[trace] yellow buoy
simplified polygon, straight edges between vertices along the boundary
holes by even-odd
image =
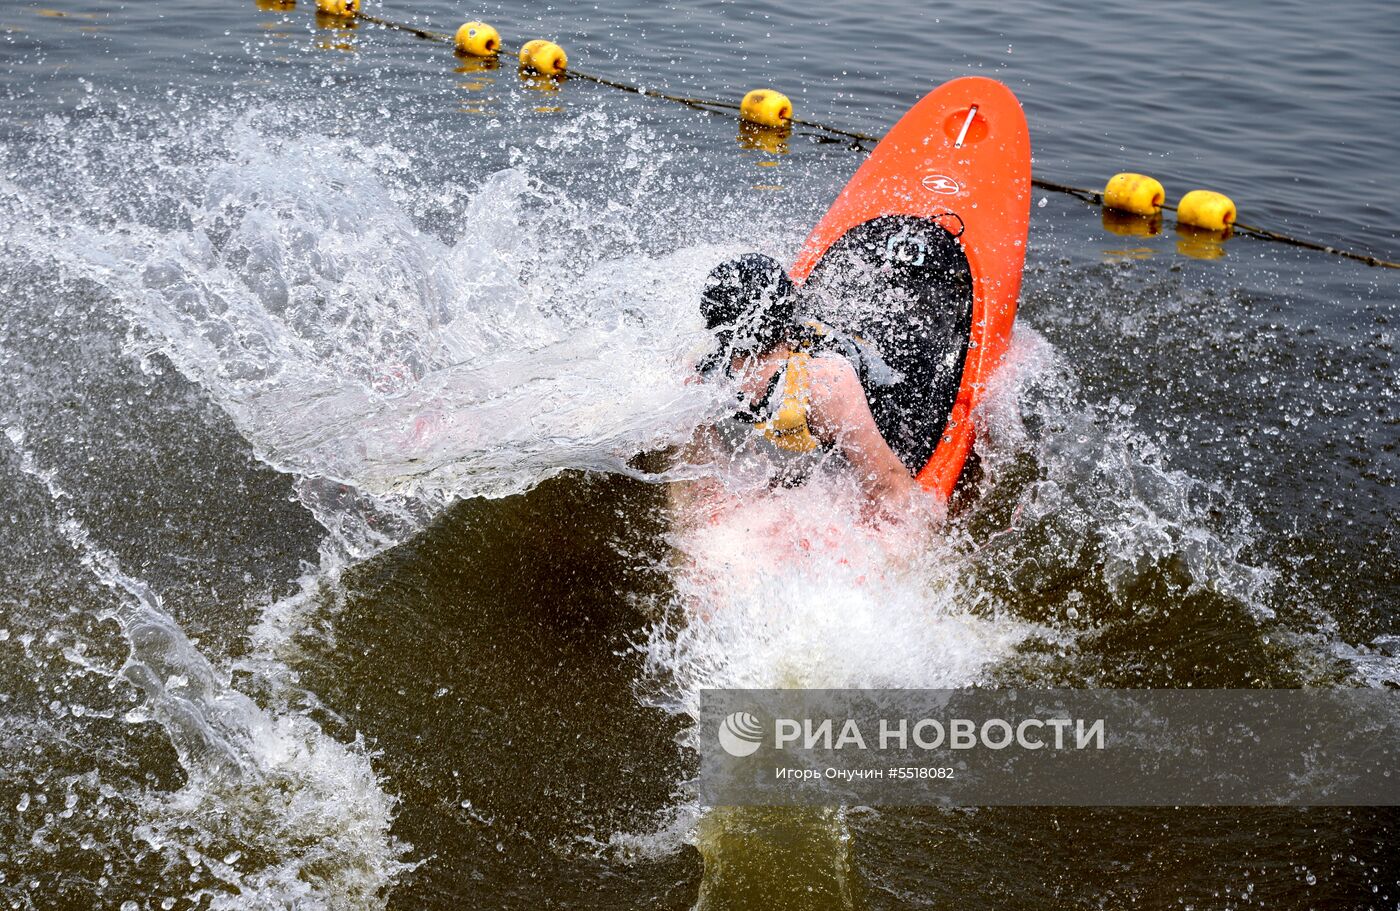
[[[1230,229],[1236,218],[1236,206],[1228,197],[1216,192],[1205,190],[1193,190],[1184,195],[1178,204],[1177,215],[1178,223],[1214,231],[1225,231]]]
[[[478,21],[472,21],[461,25],[455,34],[454,43],[457,52],[465,55],[477,57],[494,57],[500,49],[500,36],[496,29],[489,25]]]
[[[528,42],[521,48],[519,57],[521,66],[544,75],[554,76],[563,74],[567,67],[567,55],[560,45],[541,39],[537,39]]]
[[[770,89],[757,89],[745,94],[740,106],[740,116],[743,120],[769,128],[778,128],[787,126],[793,115],[793,107],[789,98],[781,93]]]
[[[1165,192],[1161,183],[1155,179],[1145,175],[1126,172],[1116,174],[1109,180],[1103,193],[1103,204],[1109,208],[1138,215],[1152,215],[1159,212],[1165,200]]]
[[[358,14],[360,7],[360,0],[316,0],[318,11],[333,16],[352,17]]]

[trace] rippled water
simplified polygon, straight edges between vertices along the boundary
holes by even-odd
[[[1394,907],[1394,810],[854,810],[809,814],[709,814],[690,799],[690,710],[705,685],[1388,686],[1400,683],[1397,619],[1395,273],[1253,240],[1112,234],[1083,202],[1037,192],[1017,337],[981,420],[977,462],[939,535],[874,534],[855,524],[840,482],[793,492],[697,530],[675,520],[673,478],[646,473],[636,455],[680,441],[717,403],[684,377],[704,334],[692,309],[698,280],[719,259],[752,248],[787,258],[859,163],[861,153],[799,132],[769,149],[722,117],[573,80],[549,92],[396,31],[337,27],[299,3],[84,5],[0,9],[0,466],[7,519],[0,528],[0,901],[13,908],[695,907]],[[845,4],[827,11],[787,2],[474,9],[514,42],[556,36],[579,68],[685,94],[732,98],[762,82],[790,91],[802,117],[878,133],[932,85],[971,71],[1003,78],[1027,107],[1039,176],[1092,187],[1128,167],[1156,174],[1174,195],[1200,185],[1232,194],[1247,221],[1397,258],[1400,220],[1394,209],[1399,20],[1385,3],[1112,5],[1079,12],[1048,4]],[[373,11],[449,31],[464,11],[434,2]]]

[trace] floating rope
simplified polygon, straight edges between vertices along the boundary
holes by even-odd
[[[1232,224],[1235,230],[1257,239],[1290,245],[1360,262],[1373,267],[1400,269],[1400,263],[1236,221]],[[714,114],[741,110],[741,104],[712,99],[689,97],[646,88],[574,69],[568,69],[568,76],[640,96],[662,99]],[[849,141],[847,145],[855,151],[867,151],[880,141],[880,137],[859,131],[849,130],[814,121],[790,118],[790,124],[803,128],[818,141],[833,142]],[[455,36],[357,11],[343,17],[407,33],[424,40],[454,46]],[[1041,189],[1076,197],[1092,205],[1101,206],[1104,202],[1103,192],[1033,177],[1032,185]],[[1164,203],[1160,207],[1175,212],[1179,206]],[[503,53],[513,53],[503,44],[499,50]]]

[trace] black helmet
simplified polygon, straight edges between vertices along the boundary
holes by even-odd
[[[700,310],[708,328],[714,332],[719,343],[718,349],[702,364],[701,369],[706,370],[737,355],[761,354],[771,349],[786,337],[794,321],[797,303],[797,290],[780,263],[766,255],[751,253],[723,263],[713,269],[706,278],[701,297]]]

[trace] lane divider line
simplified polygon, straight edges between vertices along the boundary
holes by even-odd
[[[1257,239],[1299,247],[1363,263],[1369,266],[1400,270],[1400,262],[1341,248],[1239,221],[1231,221],[1234,230]],[[719,100],[683,96],[643,87],[574,69],[567,69],[567,76],[637,95],[669,101],[714,114],[730,111],[741,112],[741,104]],[[820,141],[835,142],[850,140],[846,145],[854,151],[868,152],[881,138],[859,131],[845,129],[814,121],[790,117],[785,122],[811,130]],[[456,36],[361,12],[355,3],[343,17],[407,33],[421,39],[456,47]],[[1105,206],[1105,193],[1098,191],[1033,177],[1032,185],[1040,189],[1072,196],[1096,206]],[[972,108],[959,138],[960,143],[977,114]],[[1159,208],[1179,213],[1179,206],[1162,201]],[[502,43],[498,53],[514,55],[519,52]],[[1182,199],[1190,206],[1192,193]]]

